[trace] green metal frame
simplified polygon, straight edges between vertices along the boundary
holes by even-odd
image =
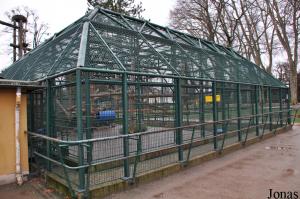
[[[267,121],[272,132],[272,123],[277,113],[273,108],[272,89],[279,89],[279,112],[275,133],[279,122],[282,128],[285,117],[287,124],[291,124],[290,99],[290,92],[287,107],[283,107],[283,92],[289,89],[285,85],[268,73],[230,49],[205,40],[142,20],[126,16],[99,8],[97,8],[78,20],[26,55],[3,72],[4,77],[9,79],[37,81],[45,85],[46,103],[46,117],[45,122],[46,136],[40,136],[46,143],[45,154],[39,151],[35,153],[46,160],[46,169],[51,172],[52,164],[57,164],[64,167],[64,174],[70,190],[73,189],[68,170],[76,168],[78,175],[78,186],[77,191],[85,192],[87,198],[90,185],[90,176],[95,170],[94,166],[101,165],[93,155],[94,151],[98,146],[93,144],[107,140],[93,137],[93,115],[95,111],[92,106],[93,100],[92,85],[118,85],[121,89],[119,97],[122,105],[119,112],[118,124],[121,128],[120,135],[110,139],[120,139],[122,144],[120,157],[110,160],[100,160],[106,162],[118,161],[122,168],[123,179],[128,180],[135,179],[140,162],[145,161],[140,157],[150,152],[143,149],[143,136],[164,134],[168,129],[173,135],[164,135],[171,137],[172,143],[168,149],[176,151],[176,161],[181,163],[188,162],[199,140],[211,142],[215,151],[222,152],[229,133],[228,128],[235,128],[231,132],[237,134],[237,141],[245,145],[250,130],[255,128],[255,135],[263,138]],[[59,109],[56,105],[55,89],[59,89],[62,94],[64,90],[73,91],[72,96],[67,96],[74,99],[69,108],[70,119],[66,119],[71,125],[63,124],[68,132],[76,131],[76,141],[58,141],[57,122],[59,118],[55,111]],[[166,90],[170,90],[165,98],[171,102],[163,109],[158,106],[164,104],[155,98],[153,103],[155,115],[150,115],[144,112],[145,94],[144,87],[160,87],[157,90],[153,89],[153,93],[163,96]],[[156,121],[161,119],[164,126],[167,130],[140,132],[147,117]],[[136,119],[135,123],[139,133],[129,134],[129,107],[135,109]],[[69,166],[61,150],[73,152],[77,166]],[[251,103],[245,109],[242,94],[251,92]],[[268,107],[265,105],[264,96],[266,88],[269,101]],[[30,110],[31,122],[39,115]],[[136,141],[136,151],[132,151],[132,140]],[[212,103],[205,101],[207,95],[211,95]],[[216,99],[218,93],[221,97],[220,107]],[[34,124],[30,123],[30,130],[37,130]],[[242,123],[248,119],[248,126],[244,128]],[[237,118],[232,118],[231,114],[233,108]],[[35,106],[30,96],[30,107]],[[222,126],[222,132],[218,131],[218,126]],[[195,97],[190,100],[189,92]],[[282,114],[288,110],[287,117]],[[218,147],[218,140],[223,141]],[[190,132],[192,136],[185,136]],[[245,138],[241,135],[245,131]],[[160,110],[160,115],[155,114]],[[165,112],[171,112],[168,116]],[[57,141],[59,145],[53,143]],[[134,158],[133,171],[132,164]],[[160,152],[159,147],[156,151]]]

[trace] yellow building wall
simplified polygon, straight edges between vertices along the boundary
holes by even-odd
[[[16,169],[16,154],[15,131],[15,118],[16,96],[16,88],[0,88],[0,176],[6,176],[10,174],[14,174]],[[27,131],[27,97],[22,93],[21,103],[20,110],[20,132],[19,136],[20,140],[21,158],[21,165],[22,173],[28,173],[29,169],[28,160],[28,149],[27,134],[24,132]]]

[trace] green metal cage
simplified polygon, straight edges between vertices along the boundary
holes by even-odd
[[[237,142],[244,143],[251,138],[264,136],[265,131],[275,133],[277,129],[291,124],[289,89],[281,82],[248,60],[229,48],[142,20],[126,16],[99,8],[96,8],[27,54],[21,59],[3,71],[3,76],[8,79],[34,81],[39,82],[43,87],[29,93],[29,129],[31,154],[35,159],[34,163],[44,167],[47,171],[60,177],[65,181],[70,191],[74,196],[74,191],[89,193],[90,188],[118,180],[134,180],[136,176],[176,163],[187,163],[189,159],[211,151],[222,151],[224,147]]]

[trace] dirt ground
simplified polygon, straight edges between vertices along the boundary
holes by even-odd
[[[112,195],[106,198],[113,199],[155,199],[159,198],[170,199],[200,199],[204,198],[225,199],[266,199],[270,194],[270,190],[282,192],[297,192],[300,198],[300,127],[295,125],[293,130],[256,144],[225,156],[192,168],[187,169],[183,171],[157,181],[142,185],[124,192]]]
[[[63,197],[57,193],[52,189],[47,188],[43,179],[39,178],[35,178],[25,182],[22,186],[18,186],[16,183],[5,185],[0,186],[0,198],[3,199],[62,199]]]

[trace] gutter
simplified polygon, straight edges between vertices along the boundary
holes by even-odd
[[[21,96],[21,87],[17,87],[16,92],[16,101],[15,118],[15,134],[16,152],[16,177],[17,183],[18,185],[22,185],[23,181],[22,177],[20,155],[20,142],[19,138],[20,130],[20,114]]]

